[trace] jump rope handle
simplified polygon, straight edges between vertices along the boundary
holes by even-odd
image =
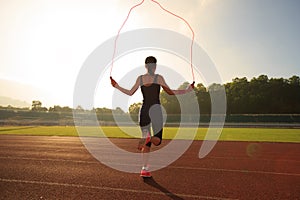
[[[195,81],[193,81],[191,85],[192,87],[193,89],[194,87]]]
[[[113,76],[110,76],[110,80],[113,87],[115,87],[117,83],[112,77]]]

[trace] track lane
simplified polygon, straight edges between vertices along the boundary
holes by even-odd
[[[209,156],[201,160],[197,157],[201,141],[196,141],[183,156],[169,167],[153,172],[154,178],[145,182],[136,174],[128,174],[111,169],[94,159],[87,151],[81,143],[79,138],[67,137],[12,136],[2,136],[0,138],[0,183],[2,199],[41,199],[88,199],[141,199],[145,198],[152,199],[262,199],[295,199],[299,198],[300,184],[299,171],[300,167],[299,156],[299,144],[283,143],[259,143],[260,147],[250,155],[246,151],[248,146],[254,144],[243,142],[219,142]],[[130,151],[135,151],[137,141],[132,139],[111,139],[115,144]],[[166,140],[163,145],[167,144]]]

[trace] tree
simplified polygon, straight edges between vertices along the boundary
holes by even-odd
[[[49,110],[45,107],[42,107],[42,102],[37,100],[33,100],[35,101],[32,101],[32,106],[31,110],[34,111],[47,111]]]
[[[32,109],[36,109],[41,108],[42,104],[42,102],[37,100],[33,100],[35,101],[32,101]]]
[[[112,110],[108,108],[104,108],[106,107],[102,108],[96,108],[96,113],[99,114],[112,114]]]
[[[116,109],[114,111],[115,114],[125,114],[125,113],[120,107],[116,107]]]
[[[180,114],[180,108],[178,100],[176,96],[174,95],[170,95],[168,94],[164,91],[162,91],[160,95],[160,98],[161,104],[165,109],[167,114]]]
[[[60,112],[61,114],[61,112],[65,113],[72,112],[72,108],[68,107],[69,106],[62,107],[58,105],[53,106],[55,107],[50,107],[49,110],[49,112]]]
[[[199,83],[194,89],[197,99],[199,105],[200,113],[203,114],[210,114],[211,112],[211,102],[209,93],[206,88],[202,83]]]
[[[288,84],[288,90],[289,92],[287,94],[288,104],[294,112],[295,113],[300,113],[300,78],[297,76],[293,76],[287,80]]]
[[[140,101],[139,103],[135,103],[131,105],[130,105],[129,109],[129,113],[132,115],[136,115],[139,114],[140,109],[142,104]]]
[[[299,77],[294,75],[294,77],[293,75],[290,79],[289,77],[288,83],[293,86],[299,87],[300,85],[300,78]]]
[[[233,82],[225,84],[225,89],[227,97],[227,112],[230,113],[243,113],[248,111],[249,109],[249,83],[246,77],[242,77],[244,78],[237,78],[233,79]]]

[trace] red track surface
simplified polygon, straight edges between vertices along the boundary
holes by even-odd
[[[197,157],[202,141],[196,141],[182,157],[166,168],[153,172],[153,178],[143,181],[138,174],[126,173],[114,170],[102,164],[91,156],[80,142],[79,138],[72,137],[9,136],[0,135],[0,199],[140,199],[252,199],[300,199],[300,144],[286,143],[259,143],[237,142],[218,142],[212,152],[202,160]],[[115,144],[129,151],[134,151],[138,140],[130,139],[111,139]],[[163,146],[168,141],[164,141]]]

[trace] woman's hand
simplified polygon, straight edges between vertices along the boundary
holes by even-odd
[[[110,76],[111,84],[114,88],[115,87],[117,86],[117,82],[111,77]]]
[[[194,90],[194,86],[195,82],[192,83],[192,85],[191,83],[187,89],[188,92],[190,92]]]

